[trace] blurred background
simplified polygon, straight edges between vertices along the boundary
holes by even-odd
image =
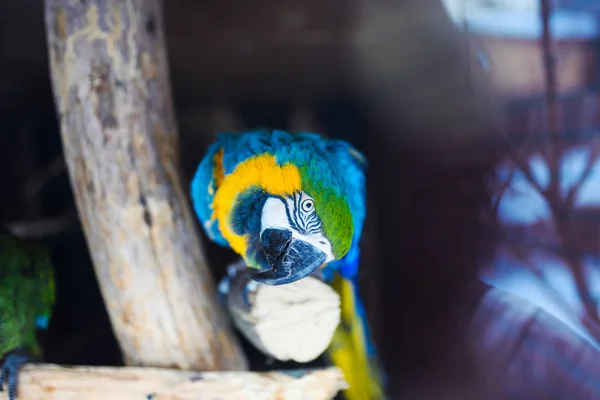
[[[468,370],[443,370],[455,356],[461,326],[454,310],[477,306],[465,287],[479,278],[543,307],[600,348],[600,177],[598,39],[600,35],[600,3],[593,0],[418,0],[245,1],[164,0],[170,70],[179,127],[183,174],[185,185],[217,131],[268,126],[293,131],[310,129],[350,141],[366,153],[370,163],[368,175],[368,217],[364,238],[361,282],[372,330],[391,379],[392,391],[403,382],[422,379],[433,369],[464,380]],[[37,239],[51,247],[58,274],[58,302],[55,316],[43,338],[47,361],[66,364],[121,365],[120,353],[109,324],[77,216],[62,153],[62,146],[50,86],[42,0],[0,1],[0,222],[16,234]],[[205,240],[204,245],[216,277],[222,277],[224,266],[235,257]],[[275,368],[247,344],[254,369]]]

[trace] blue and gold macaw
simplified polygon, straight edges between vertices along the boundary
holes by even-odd
[[[260,130],[241,133],[221,133],[210,147],[197,169],[191,185],[191,192],[194,208],[207,234],[213,242],[232,249],[243,258],[250,272],[250,278],[263,284],[278,285],[295,282],[316,272],[340,294],[342,307],[340,324],[327,351],[330,360],[342,370],[350,387],[344,394],[347,400],[379,400],[384,398],[381,372],[374,347],[370,339],[364,310],[358,292],[359,243],[366,210],[365,181],[364,171],[366,162],[362,154],[345,141],[327,139],[313,133],[290,134],[277,130]]]

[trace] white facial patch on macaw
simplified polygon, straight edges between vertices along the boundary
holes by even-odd
[[[326,262],[332,261],[335,259],[330,241],[323,235],[321,222],[316,213],[314,201],[310,196],[303,192],[298,192],[294,196],[285,198],[275,197],[271,197],[267,199],[262,209],[261,222],[261,233],[267,229],[275,229],[288,230],[292,232],[292,240],[301,240],[310,244],[325,253],[327,257]]]

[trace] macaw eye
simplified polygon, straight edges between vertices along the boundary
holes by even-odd
[[[314,207],[314,201],[311,199],[306,199],[301,203],[301,207],[303,211],[308,213],[309,212],[313,211]]]

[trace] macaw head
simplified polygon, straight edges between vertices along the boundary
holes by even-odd
[[[351,245],[354,229],[352,215],[349,204],[339,182],[340,177],[334,176],[327,161],[311,153],[302,162],[280,161],[286,156],[280,154],[278,160],[272,154],[264,154],[247,160],[237,166],[233,172],[225,178],[215,196],[214,208],[219,220],[219,228],[231,247],[242,256],[250,268],[249,277],[258,282],[273,285],[290,283],[306,277],[328,263],[341,258],[347,253]]]
[[[347,203],[341,198],[335,196],[331,193],[324,193],[317,190],[301,190],[287,195],[268,195],[261,209],[259,238],[261,249],[269,269],[249,275],[251,278],[263,283],[278,284],[290,283],[311,274],[322,266],[345,255],[349,250],[353,229],[352,217]]]

